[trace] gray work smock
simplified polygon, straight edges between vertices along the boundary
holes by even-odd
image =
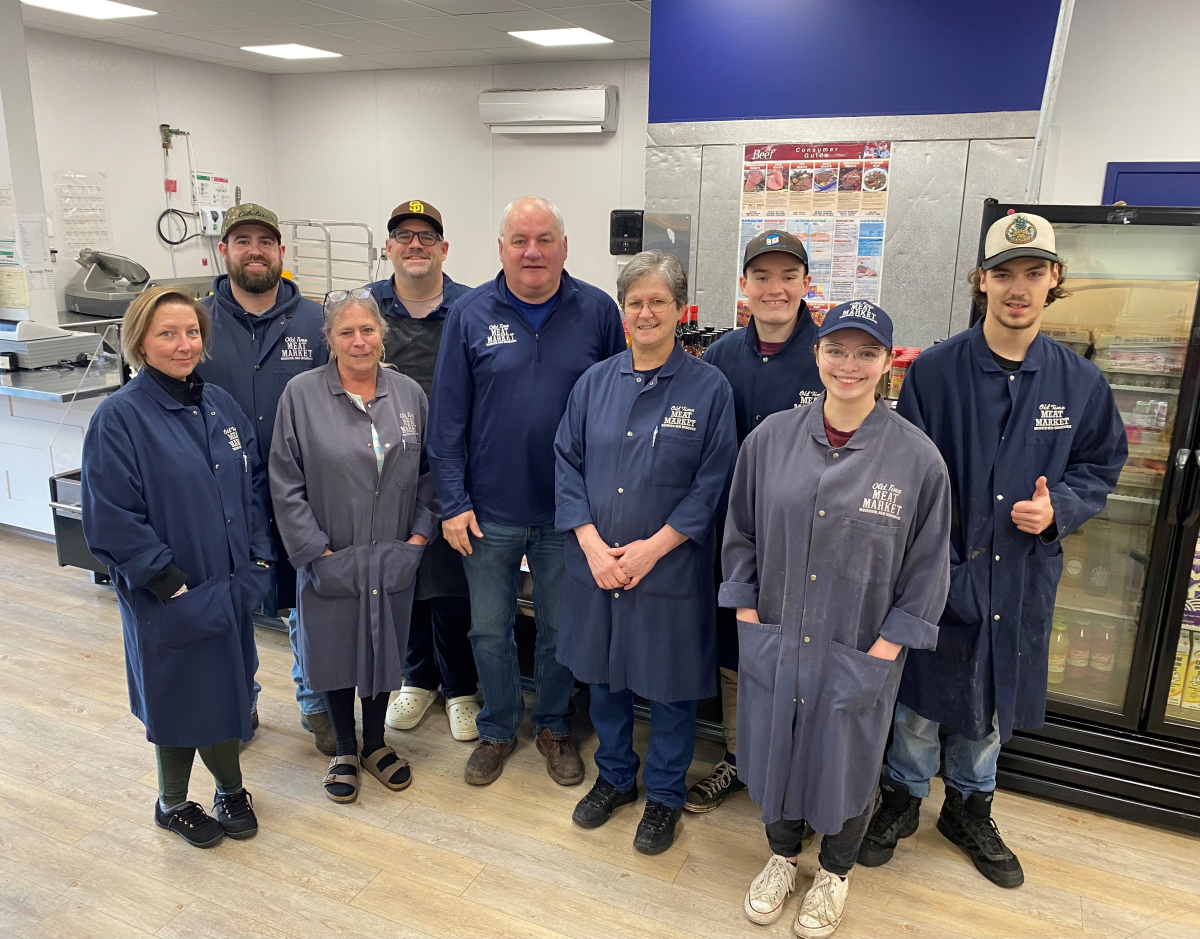
[[[756,609],[762,624],[739,622],[738,771],[767,824],[783,818],[808,820],[817,831],[831,835],[868,808],[873,797],[907,648],[934,648],[949,583],[950,488],[945,463],[926,436],[880,401],[843,448],[831,449],[823,426],[824,393],[810,406],[772,414],[743,443],[732,484],[722,554],[725,580],[718,595],[721,606]],[[879,636],[904,647],[894,663],[866,654]]]
[[[425,548],[404,543],[412,533],[434,539],[438,528],[437,505],[424,455],[427,399],[417,382],[390,369],[379,368],[375,398],[360,409],[344,391],[335,361],[290,380],[281,398],[271,450],[269,475],[276,519],[289,559],[298,572],[299,661],[308,686],[316,692],[356,687],[361,697],[401,688],[416,573]],[[381,471],[378,467],[371,430],[373,421],[385,454]]]

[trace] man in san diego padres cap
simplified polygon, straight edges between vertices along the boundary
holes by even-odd
[[[817,398],[823,389],[813,352],[817,328],[805,301],[810,282],[809,260],[802,240],[784,230],[768,229],[749,241],[745,248],[740,286],[750,314],[749,323],[714,342],[704,353],[703,360],[723,371],[734,393],[737,439],[739,444],[768,416],[779,411],[807,405]],[[726,751],[711,773],[689,789],[684,808],[697,814],[712,811],[726,798],[746,788],[737,776],[736,757],[737,691],[739,652],[736,620],[732,609],[718,607],[718,660],[721,682],[722,714]],[[718,557],[716,587],[723,580]],[[723,519],[716,532],[719,545],[723,528]]]
[[[927,434],[938,447],[949,469],[954,509],[950,537],[951,583],[935,650],[909,650],[894,716],[894,733],[880,782],[882,800],[860,848],[859,864],[878,867],[891,858],[899,839],[917,832],[921,803],[940,764],[939,725],[946,725],[945,796],[936,829],[967,854],[978,871],[997,886],[1012,888],[1024,883],[1020,862],[1004,843],[990,814],[1000,747],[1018,729],[1044,725],[1052,612],[1063,563],[1061,541],[1104,508],[1127,456],[1125,429],[1107,382],[1094,364],[1039,332],[1044,308],[1063,297],[1064,265],[1056,249],[1054,228],[1044,217],[1014,211],[992,224],[986,236],[982,264],[969,278],[984,316],[972,327],[922,353],[908,369],[897,411]]]

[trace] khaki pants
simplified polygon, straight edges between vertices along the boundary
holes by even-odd
[[[737,694],[738,674],[735,669],[719,668],[720,676],[723,730],[727,749],[729,753],[736,755],[737,701]]]

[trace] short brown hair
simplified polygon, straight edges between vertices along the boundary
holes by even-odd
[[[972,289],[972,296],[974,304],[980,311],[986,313],[987,307],[986,293],[980,286],[982,268],[976,267],[969,272],[967,279]],[[1060,261],[1057,265],[1059,272],[1059,283],[1049,291],[1045,303],[1046,307],[1050,305],[1056,300],[1071,296],[1070,291],[1064,287],[1067,275],[1066,264]],[[1050,262],[1054,267],[1056,262]]]
[[[140,369],[146,364],[141,348],[152,323],[155,311],[161,306],[168,304],[178,304],[190,307],[196,312],[201,336],[204,346],[200,361],[207,359],[211,328],[209,316],[203,305],[184,289],[178,286],[168,285],[147,289],[130,303],[123,317],[121,340],[122,353],[126,362],[135,369]]]

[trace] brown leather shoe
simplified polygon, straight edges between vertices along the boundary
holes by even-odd
[[[480,786],[494,782],[503,773],[503,760],[516,749],[518,739],[514,738],[506,743],[498,743],[480,742],[471,755],[465,768],[465,780],[468,784]]]
[[[552,779],[561,786],[579,785],[584,779],[584,767],[577,748],[568,737],[555,737],[548,728],[544,728],[537,734],[536,743],[538,751],[544,755],[547,761],[547,770]]]

